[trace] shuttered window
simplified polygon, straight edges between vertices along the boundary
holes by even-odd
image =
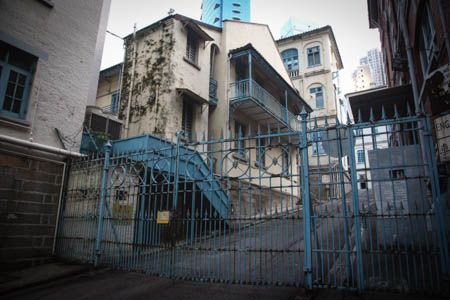
[[[188,31],[187,38],[186,54],[186,58],[190,61],[194,63],[197,63],[198,49],[198,40],[194,33],[192,31]]]

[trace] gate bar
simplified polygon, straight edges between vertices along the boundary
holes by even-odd
[[[350,156],[351,180],[352,187],[353,209],[354,222],[355,240],[356,247],[357,279],[358,290],[361,294],[364,289],[364,281],[362,253],[361,228],[359,210],[359,200],[356,171],[357,171],[355,160],[356,159],[355,155],[353,130],[351,126],[347,127],[349,144]]]
[[[101,255],[101,245],[102,235],[103,221],[105,202],[106,198],[107,186],[107,181],[110,155],[112,148],[110,141],[105,144],[105,156],[103,172],[101,197],[100,208],[98,223],[98,227],[96,241],[96,245],[94,262],[94,266],[97,267],[99,266]]]
[[[302,126],[302,133],[300,134],[301,142],[301,154],[302,162],[301,160],[302,178],[301,182],[302,184],[303,222],[304,244],[304,266],[303,268],[305,276],[305,285],[307,289],[312,290],[312,256],[311,229],[311,210],[310,199],[309,180],[308,151],[307,128],[307,120],[308,114],[303,106],[302,112],[300,113]]]

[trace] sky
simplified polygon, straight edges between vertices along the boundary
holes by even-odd
[[[367,55],[367,51],[374,48],[380,48],[379,33],[377,29],[369,29],[367,5],[367,1],[363,0],[278,0],[274,1],[266,0],[251,0],[251,22],[267,24],[276,40],[280,37],[280,29],[291,16],[306,22],[311,22],[320,26],[330,25],[333,30],[344,66],[341,76],[342,89],[345,94],[353,91],[353,86],[351,75],[359,63],[360,58]],[[167,16],[171,7],[176,13],[200,20],[202,0],[112,0],[107,30],[122,37],[132,33],[135,22],[138,30]],[[123,40],[107,33],[106,35],[101,68],[104,69],[123,61]]]

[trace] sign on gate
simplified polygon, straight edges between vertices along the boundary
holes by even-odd
[[[169,222],[170,216],[170,212],[168,211],[158,211],[157,216],[157,224],[168,224]]]
[[[450,114],[446,115],[438,118],[436,118],[434,122],[435,124],[436,135],[439,149],[439,154],[441,162],[443,162],[450,161]]]

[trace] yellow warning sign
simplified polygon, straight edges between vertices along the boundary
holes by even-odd
[[[169,223],[170,215],[170,211],[158,211],[157,214],[157,224],[167,224]]]

